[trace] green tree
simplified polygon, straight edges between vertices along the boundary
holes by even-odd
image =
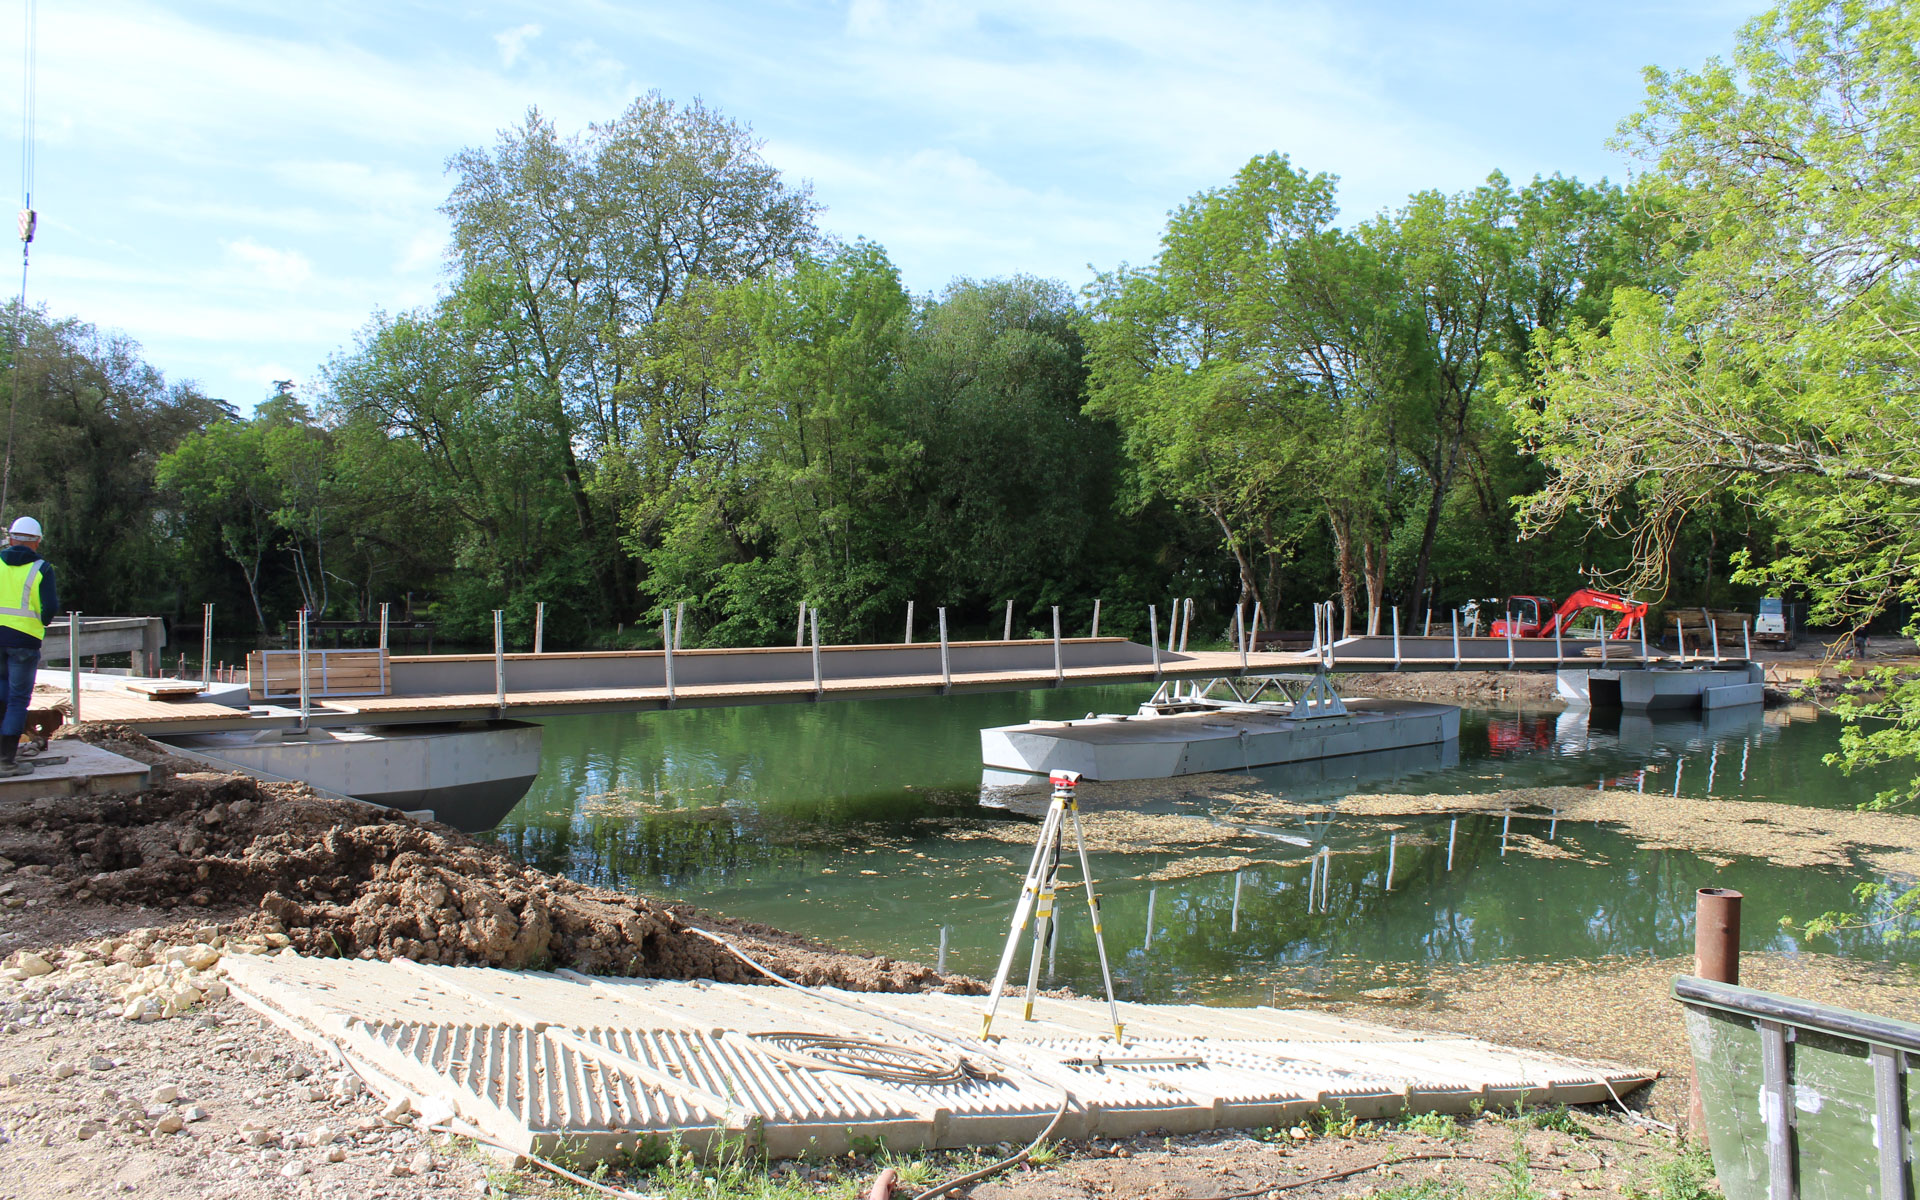
[[[654,93],[636,99],[619,118],[566,139],[536,110],[519,127],[502,132],[494,148],[465,150],[449,163],[459,179],[444,209],[453,224],[456,306],[473,310],[464,331],[515,404],[534,413],[551,446],[581,540],[600,582],[604,607],[619,613],[631,606],[632,575],[616,537],[621,512],[633,502],[624,465],[662,387],[639,350],[652,320],[697,282],[732,283],[781,269],[814,239],[814,206],[807,186],[789,186],[760,156],[750,131],[698,103],[682,107]]]
[[[1730,498],[1757,513],[1779,541],[1744,560],[1742,580],[1771,588],[1804,587],[1817,622],[1859,627],[1893,605],[1920,602],[1920,405],[1915,402],[1920,366],[1920,236],[1920,3],[1791,0],[1744,27],[1731,63],[1712,61],[1697,72],[1649,72],[1649,102],[1623,126],[1622,141],[1655,164],[1646,192],[1675,225],[1682,279],[1672,296],[1644,288],[1617,291],[1611,328],[1584,330],[1542,352],[1537,403],[1517,406],[1524,430],[1554,474],[1527,511],[1535,529],[1573,513],[1611,523],[1634,540],[1637,578],[1658,587],[1670,569],[1675,534],[1685,517]],[[1861,697],[1840,707],[1849,720],[1837,759],[1844,767],[1920,753],[1920,681],[1885,678],[1876,701]],[[1884,800],[1920,798],[1920,779]]]
[[[18,396],[8,470],[10,515],[34,514],[45,528],[47,552],[59,568],[62,601],[78,610],[101,612],[171,610],[177,586],[190,572],[170,551],[170,528],[155,479],[160,459],[195,430],[225,417],[231,411],[190,384],[168,384],[160,372],[142,359],[136,342],[75,319],[51,320],[41,308],[23,312],[15,304],[6,314],[18,332],[6,342],[21,349],[9,368],[17,374]]]

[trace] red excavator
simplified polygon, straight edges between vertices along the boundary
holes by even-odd
[[[1506,603],[1506,616],[1492,623],[1491,634],[1495,637],[1508,637],[1510,622],[1512,636],[1519,638],[1553,637],[1557,629],[1563,636],[1571,632],[1573,619],[1584,611],[1597,609],[1622,614],[1623,618],[1611,633],[1612,640],[1627,640],[1633,633],[1637,624],[1644,621],[1649,607],[1619,595],[1581,587],[1554,609],[1552,597],[1523,595],[1511,596]]]

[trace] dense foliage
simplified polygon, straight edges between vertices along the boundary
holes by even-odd
[[[684,605],[696,644],[783,642],[804,602],[834,640],[898,638],[910,602],[924,634],[944,606],[959,633],[996,632],[1011,600],[1017,636],[1050,628],[1053,605],[1077,632],[1101,599],[1104,631],[1144,633],[1148,606],[1194,596],[1207,636],[1226,629],[1236,604],[1261,606],[1267,627],[1302,627],[1308,603],[1338,596],[1357,618],[1395,605],[1411,616],[1509,592],[1558,592],[1616,573],[1673,601],[1729,605],[1790,584],[1835,582],[1814,548],[1854,547],[1877,566],[1874,605],[1825,605],[1827,617],[1878,611],[1910,581],[1892,512],[1835,506],[1847,489],[1904,486],[1835,469],[1782,479],[1695,456],[1684,473],[1659,456],[1678,413],[1758,372],[1783,406],[1795,371],[1806,411],[1884,386],[1901,371],[1903,250],[1856,228],[1874,209],[1786,179],[1743,130],[1864,190],[1912,187],[1896,138],[1851,158],[1822,93],[1766,100],[1770,76],[1744,65],[1655,80],[1650,108],[1629,127],[1659,168],[1632,188],[1557,177],[1418,193],[1390,212],[1343,219],[1335,180],[1268,153],[1172,213],[1153,261],[1100,274],[1082,297],[1042,279],[958,280],[936,295],[910,295],[882,246],[824,238],[811,192],[767,165],[749,129],[708,108],[645,95],[611,121],[568,136],[539,113],[451,160],[449,276],[432,305],[373,318],[313,379],[231,406],[164,383],[127,342],[35,313],[16,314],[20,398],[10,511],[42,515],[78,608],[182,612],[209,598],[263,633],[304,605],[329,618],[369,618],[383,601],[410,600],[455,637],[482,638],[497,607],[521,644],[542,601],[554,646],[658,635],[661,607]],[[1830,71],[1870,53],[1838,34],[1847,21],[1909,20],[1892,4],[1790,8],[1748,39],[1761,47],[1826,29]],[[1853,114],[1905,103],[1897,36]],[[1859,418],[1832,430],[1877,455],[1906,435]],[[1743,437],[1802,446],[1753,408]],[[1847,358],[1848,380],[1817,378],[1883,323],[1874,353]],[[1844,229],[1845,248],[1822,258],[1816,237]],[[1769,68],[1815,87],[1781,51]],[[1801,284],[1798,253],[1826,273]]]

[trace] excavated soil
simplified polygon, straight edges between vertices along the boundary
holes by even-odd
[[[135,794],[41,799],[0,808],[0,864],[8,916],[0,952],[66,943],[84,937],[189,919],[234,934],[280,932],[303,954],[518,968],[568,967],[584,973],[751,982],[764,976],[690,928],[710,929],[798,983],[874,991],[981,990],[976,980],[941,975],[922,965],[848,954],[768,927],[709,915],[688,907],[586,886],[520,865],[504,852],[442,824],[420,822],[372,805],[322,798],[303,787],[202,770],[129,729],[83,725],[76,736],[155,766],[153,787]]]

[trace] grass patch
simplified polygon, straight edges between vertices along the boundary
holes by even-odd
[[[1437,1112],[1423,1112],[1406,1116],[1404,1126],[1408,1131],[1425,1136],[1448,1141],[1462,1140],[1465,1136],[1465,1132],[1453,1116]]]

